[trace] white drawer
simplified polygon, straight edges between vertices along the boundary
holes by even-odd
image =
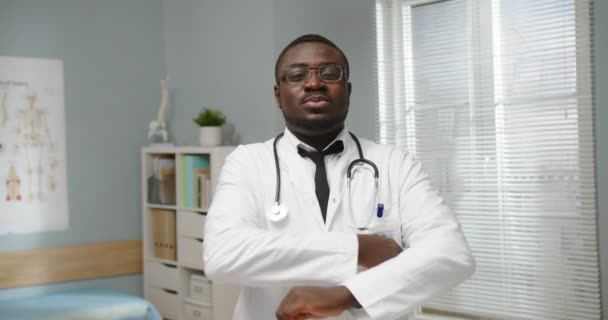
[[[187,320],[213,320],[212,315],[212,309],[201,306],[195,305],[196,304],[185,303],[184,306],[184,318]]]
[[[202,276],[192,275],[190,279],[189,292],[189,299],[193,300],[198,303],[202,305],[208,306],[212,306],[212,289],[211,282]]]
[[[179,286],[179,274],[176,266],[172,266],[157,262],[147,262],[144,266],[145,270],[144,270],[146,279],[151,286],[173,290],[177,291]]]
[[[178,235],[183,236],[203,239],[203,233],[205,222],[206,217],[201,213],[197,212],[185,211],[180,211],[178,219]]]
[[[179,309],[180,304],[177,293],[169,292],[163,289],[157,288],[150,288],[147,291],[146,299],[148,299],[158,310],[164,318],[174,319],[178,319]]]
[[[202,240],[194,238],[179,237],[178,242],[178,260],[181,265],[200,270],[204,269],[203,268],[203,249]]]

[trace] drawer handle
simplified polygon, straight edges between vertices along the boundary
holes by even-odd
[[[162,288],[162,290],[168,293],[172,294],[177,295],[177,291],[173,290],[167,289]]]
[[[166,267],[171,268],[177,269],[176,268],[178,267],[175,265],[173,265],[165,263],[160,263]]]

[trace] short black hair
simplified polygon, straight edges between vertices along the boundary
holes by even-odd
[[[321,43],[329,46],[336,49],[342,56],[344,60],[346,65],[345,74],[346,79],[348,79],[349,69],[349,65],[348,60],[346,56],[343,51],[330,40],[320,35],[316,34],[307,34],[299,37],[294,40],[287,45],[281,52],[278,57],[276,61],[275,68],[275,79],[278,84],[280,82],[279,69],[279,65],[287,51],[292,48],[302,43],[307,43],[311,42],[316,43]]]

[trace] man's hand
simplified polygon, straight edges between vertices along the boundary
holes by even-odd
[[[358,258],[358,265],[359,265],[368,269],[376,266],[387,260],[388,260],[396,256],[403,251],[401,248],[394,240],[375,235],[362,234],[357,236],[359,245]]]
[[[276,314],[278,320],[292,320],[319,319],[337,316],[347,309],[361,306],[347,288],[343,286],[329,287],[301,286],[292,288],[280,304]]]

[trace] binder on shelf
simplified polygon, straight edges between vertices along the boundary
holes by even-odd
[[[175,212],[171,210],[157,209],[152,209],[153,233],[154,253],[154,257],[159,259],[176,261],[176,251]]]
[[[176,227],[175,220],[175,212],[171,211],[167,211],[165,217],[163,232],[165,239],[165,254],[164,259],[169,260],[176,261],[176,238],[175,225]]]
[[[162,238],[162,215],[156,210],[152,210],[153,237],[153,245],[154,251],[153,253],[156,258],[162,259],[163,255],[163,246],[161,236]]]

